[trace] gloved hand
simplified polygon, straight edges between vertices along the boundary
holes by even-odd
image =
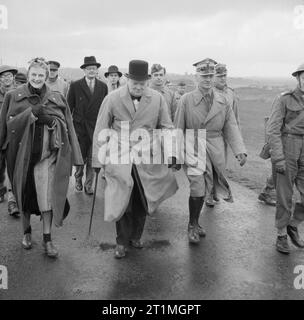
[[[168,160],[168,168],[173,168],[171,169],[179,171],[181,168],[181,164],[178,164],[176,163],[177,161],[176,157],[170,157]]]
[[[38,115],[40,112],[42,108],[42,105],[40,104],[34,104],[36,105],[32,105],[32,112],[34,115],[34,116],[38,117]]]
[[[242,166],[246,163],[247,159],[247,155],[245,153],[241,153],[241,154],[236,155],[236,157],[240,164],[240,166]]]
[[[42,107],[40,110],[40,111],[37,116],[38,118],[37,123],[40,124],[44,124],[48,126],[48,127],[52,127],[54,123],[55,119],[55,117],[46,113],[43,109]]]
[[[286,172],[286,164],[285,160],[281,160],[275,163],[275,170],[276,172],[284,175]]]

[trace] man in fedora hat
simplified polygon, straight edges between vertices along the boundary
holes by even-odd
[[[150,87],[155,90],[161,93],[165,99],[166,102],[168,107],[169,114],[171,118],[172,122],[174,120],[174,116],[176,111],[177,104],[174,93],[172,90],[170,90],[166,84],[166,69],[162,66],[159,64],[153,64],[151,68],[151,80]]]
[[[107,80],[108,90],[108,92],[115,90],[121,86],[120,81],[121,76],[122,78],[122,74],[119,70],[117,66],[113,65],[109,66],[108,70],[104,75]]]
[[[280,252],[286,254],[290,253],[287,235],[295,246],[299,248],[304,248],[304,242],[300,237],[298,231],[298,226],[304,219],[304,110],[304,64],[302,64],[291,74],[297,79],[297,87],[290,91],[283,93],[276,98],[273,104],[271,114],[267,124],[266,131],[271,150],[271,157],[273,168],[275,171],[274,179],[276,190],[276,213],[275,220],[277,231],[276,249]],[[294,183],[301,196],[300,202],[296,203],[292,213],[292,200]]]
[[[15,84],[17,87],[27,82],[27,78],[26,74],[22,73],[23,72],[18,72],[15,76]]]
[[[185,81],[184,80],[180,80],[177,84],[177,89],[175,93],[175,99],[177,103],[178,103],[181,97],[185,94],[187,85]]]
[[[213,89],[213,81],[215,73],[215,61],[211,59],[207,58],[195,64],[197,88],[181,97],[177,110],[174,123],[175,127],[183,130],[192,129],[196,131],[202,129],[206,129],[206,167],[194,167],[185,163],[186,172],[190,185],[189,210],[188,238],[190,243],[196,244],[200,242],[200,238],[205,236],[205,231],[199,224],[199,217],[204,201],[211,191],[213,187],[220,188],[225,194],[226,201],[233,201],[230,188],[225,175],[226,168],[225,164],[224,139],[228,142],[232,149],[241,166],[245,164],[246,160],[246,150],[233,112],[226,99]],[[193,148],[202,143],[199,139]]]
[[[83,159],[86,166],[86,178],[84,186],[84,190],[86,194],[91,195],[93,194],[93,187],[94,173],[91,166],[92,156],[92,141],[98,113],[101,105],[108,92],[108,89],[106,84],[96,78],[101,64],[97,62],[95,56],[89,56],[84,58],[84,62],[80,67],[84,72],[84,77],[81,79],[71,83],[68,93],[67,100],[72,113],[75,130],[78,137]],[[83,184],[82,180],[84,173],[84,166],[77,166],[75,174],[75,188],[77,192],[81,192],[83,189]]]
[[[176,180],[172,172],[167,165],[161,163],[155,164],[149,161],[136,161],[133,157],[133,152],[129,153],[130,147],[124,148],[126,144],[133,148],[137,146],[133,138],[140,132],[138,139],[148,150],[148,157],[161,155],[162,146],[153,153],[150,142],[156,143],[157,139],[153,141],[153,129],[166,129],[170,132],[174,128],[168,112],[166,103],[162,95],[148,87],[148,62],[140,60],[132,60],[129,64],[129,71],[126,75],[128,80],[126,85],[114,91],[105,98],[99,113],[93,139],[93,166],[97,172],[101,169],[106,182],[105,190],[104,219],[108,221],[116,221],[117,245],[115,251],[115,258],[121,258],[125,256],[128,244],[136,248],[142,248],[141,238],[146,218],[146,214],[150,214],[156,210],[160,203],[175,193],[178,188]],[[121,157],[116,161],[107,162],[106,159],[116,147],[120,152]],[[109,138],[103,139],[102,134],[108,131],[112,132]],[[142,142],[142,135],[149,138],[149,143]]]
[[[68,83],[64,80],[59,77],[59,72],[60,64],[59,62],[50,60],[49,62],[48,60],[49,71],[49,75],[47,80],[46,83],[52,91],[56,91],[61,93],[64,97],[66,97],[68,89]]]
[[[5,93],[15,88],[15,85],[14,78],[18,71],[16,68],[7,65],[4,65],[0,66],[0,110],[1,110],[4,100]],[[4,158],[0,156],[0,202],[4,202],[4,196],[6,192],[6,188],[4,184],[5,180],[5,172],[6,166]],[[14,208],[12,207],[14,214],[18,212],[17,204]],[[11,213],[10,210],[9,213]]]

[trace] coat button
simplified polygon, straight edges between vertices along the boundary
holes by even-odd
[[[15,130],[10,131],[13,133],[15,133]]]
[[[63,145],[64,145],[64,142],[60,143]]]

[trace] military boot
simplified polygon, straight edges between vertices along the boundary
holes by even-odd
[[[289,254],[290,252],[290,248],[288,242],[287,235],[282,235],[284,236],[279,236],[277,237],[276,246],[277,251],[284,254]]]

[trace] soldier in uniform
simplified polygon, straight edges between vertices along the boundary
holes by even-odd
[[[274,101],[270,117],[267,123],[267,134],[271,149],[271,158],[275,172],[275,183],[277,200],[275,220],[277,231],[276,249],[280,252],[286,254],[290,254],[290,249],[287,236],[289,236],[293,244],[300,248],[304,248],[304,242],[300,237],[298,231],[298,226],[304,219],[304,110],[304,63],[291,75],[297,78],[298,85],[294,90],[282,94]],[[292,213],[292,201],[293,189],[294,183],[300,194],[301,200],[295,204],[294,210]]]
[[[113,65],[109,66],[108,70],[104,75],[107,80],[108,90],[108,92],[110,92],[120,87],[121,86],[120,79],[122,77],[122,73],[119,70],[117,66]]]
[[[172,121],[173,121],[177,106],[177,103],[175,97],[174,92],[171,90],[165,85],[166,83],[165,74],[166,76],[166,69],[162,66],[159,64],[153,64],[151,68],[151,80],[150,87],[155,90],[161,93],[165,99],[166,103],[167,103],[169,114]]]
[[[46,82],[46,83],[51,90],[52,91],[56,91],[60,92],[65,98],[67,96],[68,88],[68,83],[64,80],[60,78],[58,72],[59,74],[60,63],[56,61],[48,61],[49,69],[49,76]]]
[[[12,67],[6,65],[2,65],[0,68],[0,111],[2,108],[5,94],[9,91],[15,89],[15,87],[14,78],[18,71],[18,70]],[[4,158],[0,157],[0,202],[4,202],[4,196],[6,192],[6,187],[4,186],[5,178],[5,174],[6,166]],[[11,214],[15,214],[19,213],[16,203],[16,202],[9,204],[9,213]],[[9,199],[10,201],[10,196]]]
[[[214,88],[217,92],[224,95],[233,111],[235,115],[238,126],[240,127],[240,120],[238,106],[238,98],[232,88],[228,87],[227,82],[227,69],[225,64],[217,63],[215,67]],[[213,188],[211,194],[207,196],[206,202],[206,206],[210,207],[214,207],[215,203],[219,201],[219,200]],[[228,157],[228,152],[227,145],[225,142],[225,146],[226,162]]]
[[[175,97],[177,104],[180,99],[182,95],[183,96],[185,94],[186,90],[186,82],[182,80],[178,82],[177,87],[177,91],[175,93]]]
[[[213,87],[213,80],[215,73],[215,61],[211,59],[207,58],[195,64],[197,87],[194,91],[187,93],[181,97],[174,120],[175,127],[184,131],[187,129],[194,129],[196,133],[200,129],[206,129],[206,168],[202,167],[194,167],[185,163],[186,172],[190,185],[189,210],[188,239],[190,243],[200,243],[200,236],[205,236],[205,232],[199,224],[199,216],[205,199],[215,184],[217,190],[225,191],[227,201],[233,202],[230,188],[225,175],[225,160],[224,139],[228,142],[232,149],[241,166],[245,164],[247,155],[240,131],[236,121],[234,113],[225,97],[217,92]],[[202,142],[198,140],[195,146]]]

